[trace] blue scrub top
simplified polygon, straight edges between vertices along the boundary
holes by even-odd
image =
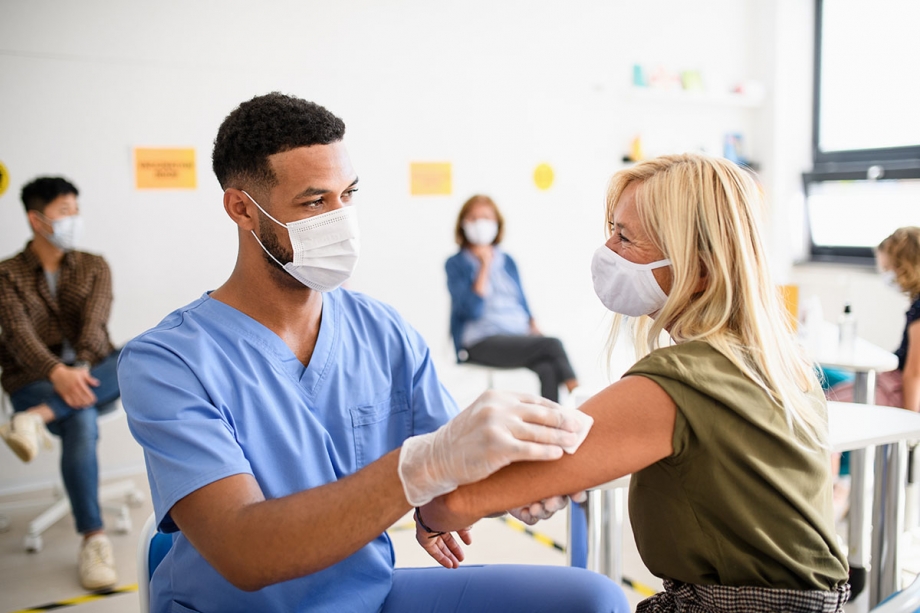
[[[202,486],[235,474],[253,474],[268,500],[332,482],[354,472],[400,446],[407,437],[433,431],[457,413],[457,406],[438,379],[425,342],[392,308],[361,294],[339,289],[323,295],[322,321],[309,367],[304,367],[279,336],[247,315],[206,295],[169,315],[158,326],[129,342],[121,353],[118,372],[121,395],[133,436],[143,446],[158,526],[167,533],[179,530],[168,513],[176,502]],[[377,611],[389,592],[394,561],[393,546],[385,533],[343,561],[311,575],[248,593],[235,588],[202,558],[181,532],[177,532],[170,552],[156,570],[151,582],[152,611],[232,612]],[[368,512],[373,512],[374,501],[368,500]]]

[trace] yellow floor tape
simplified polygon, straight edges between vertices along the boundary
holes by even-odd
[[[76,597],[30,608],[15,611],[12,613],[34,613],[53,610],[82,604],[95,601],[115,595],[134,592],[138,590],[137,584],[132,584],[83,595]]]
[[[87,603],[111,596],[125,593],[136,592],[138,588],[137,584],[132,584],[104,591],[87,594],[73,598],[25,609],[18,610],[11,613],[35,613]],[[508,527],[518,532],[526,534],[542,545],[547,546],[563,553],[566,551],[565,547],[548,536],[528,527],[523,523],[505,516],[497,518]],[[657,591],[648,586],[624,577],[621,582],[631,589],[644,596],[653,596]],[[413,521],[392,526],[388,531],[397,532],[416,529]]]
[[[547,535],[538,532],[528,527],[521,522],[506,516],[497,518],[506,525],[514,530],[528,535],[538,542],[564,553],[566,550],[564,546],[557,542]],[[641,595],[648,597],[657,593],[656,589],[636,581],[623,577],[621,581],[625,585]]]

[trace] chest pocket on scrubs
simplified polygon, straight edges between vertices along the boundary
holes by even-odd
[[[412,435],[412,415],[404,392],[396,392],[387,400],[374,404],[350,408],[355,445],[356,470],[376,460],[401,445],[405,439]]]

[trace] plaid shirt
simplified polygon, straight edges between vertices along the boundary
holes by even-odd
[[[9,394],[30,383],[47,378],[52,368],[61,362],[60,355],[66,338],[76,352],[76,361],[94,364],[114,350],[108,334],[107,326],[112,300],[111,272],[102,256],[76,251],[65,252],[58,271],[57,301],[52,296],[40,261],[30,248],[31,241],[21,253],[0,263],[0,383]]]
[[[717,585],[696,585],[665,579],[663,583],[665,590],[639,603],[635,613],[842,613],[850,594],[850,584],[843,584],[827,591],[817,590],[774,589],[761,587],[736,587]]]

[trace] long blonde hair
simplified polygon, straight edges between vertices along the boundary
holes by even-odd
[[[726,357],[769,395],[783,412],[790,430],[826,447],[827,427],[819,397],[812,393],[820,387],[813,367],[794,337],[791,319],[770,276],[757,221],[761,200],[760,191],[750,174],[727,160],[696,154],[659,156],[618,172],[611,179],[607,195],[607,220],[611,220],[626,187],[637,182],[636,205],[641,226],[652,242],[671,262],[672,286],[666,302],[654,320],[645,316],[635,322],[635,344],[638,358],[658,348],[661,332],[666,329],[675,342],[705,341]],[[614,343],[623,316],[615,317],[611,338]],[[706,277],[705,287],[698,292],[700,278]]]

